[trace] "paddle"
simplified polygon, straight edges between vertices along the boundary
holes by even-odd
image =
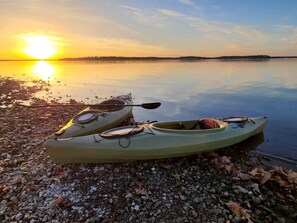
[[[152,103],[145,103],[136,105],[136,104],[129,105],[129,104],[127,105],[123,105],[126,106],[137,106],[147,109],[154,109],[158,108],[161,104],[160,102],[154,102]]]
[[[160,102],[154,102],[152,103],[134,104],[128,104],[124,105],[120,104],[61,104],[43,105],[39,105],[33,106],[35,105],[30,106],[26,105],[22,105],[20,104],[19,106],[31,108],[52,107],[62,107],[60,106],[67,107],[85,106],[98,109],[119,108],[129,106],[138,107],[136,106],[141,107],[147,109],[154,109],[158,108],[161,104]]]

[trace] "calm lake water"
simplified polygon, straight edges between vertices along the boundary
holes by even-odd
[[[255,116],[267,116],[270,120],[264,132],[264,139],[256,147],[257,151],[297,161],[297,59],[272,59],[267,61],[221,61],[209,60],[193,62],[165,61],[123,62],[17,62],[0,62],[0,76],[13,76],[20,79],[41,79],[49,81],[52,85],[51,94],[47,92],[40,92],[37,96],[50,100],[54,98],[59,99],[61,103],[71,98],[88,103],[95,103],[100,101],[96,97],[103,99],[122,94],[132,93],[135,103],[142,103],[159,101],[163,103],[157,110],[147,110],[140,108],[135,108],[133,113],[137,121],[156,120],[161,121],[166,120],[195,119],[204,117]]]

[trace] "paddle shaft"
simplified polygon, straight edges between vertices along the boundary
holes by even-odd
[[[121,107],[130,106],[137,107],[135,106],[141,107],[147,109],[154,109],[158,108],[161,104],[160,102],[156,102],[152,103],[134,104],[128,104],[124,105],[120,104],[61,104],[43,105],[39,105],[33,106],[35,105],[30,106],[26,105],[19,105],[19,106],[31,108],[35,108],[50,107],[62,107],[60,106],[67,107],[72,107],[81,106],[94,107],[99,109],[102,108],[108,108]]]

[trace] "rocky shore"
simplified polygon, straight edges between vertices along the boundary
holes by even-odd
[[[14,79],[0,78],[0,87],[0,218],[0,222],[113,222],[245,222],[297,222],[297,173],[283,166],[273,167],[268,157],[264,157],[252,151],[256,142],[263,140],[263,135],[256,136],[243,146],[237,145],[218,152],[171,159],[112,164],[55,164],[50,160],[43,147],[46,138],[84,107],[45,107],[32,109],[18,106],[19,101],[29,101],[34,104],[45,104],[45,101],[34,98],[34,93],[43,90],[49,90],[49,83],[38,81],[29,84]]]

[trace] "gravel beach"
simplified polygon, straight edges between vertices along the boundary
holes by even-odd
[[[58,130],[63,125],[75,114],[85,107],[53,107],[29,108],[18,106],[19,101],[29,101],[33,104],[45,104],[45,101],[34,98],[34,93],[43,90],[49,91],[49,83],[41,81],[36,81],[29,84],[15,79],[7,78],[0,78],[0,87],[0,222],[6,222],[115,222],[253,222],[297,222],[297,173],[284,163],[275,161],[254,152],[255,145],[263,140],[263,133],[250,139],[250,143],[245,143],[245,148],[237,145],[215,153],[209,153],[171,159],[157,160],[112,164],[55,164],[49,158],[43,146],[47,136]]]

